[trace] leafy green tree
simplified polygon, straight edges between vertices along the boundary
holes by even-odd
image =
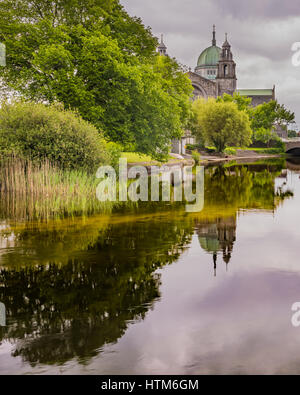
[[[273,100],[269,102],[261,104],[254,108],[252,110],[250,113],[252,129],[255,131],[261,128],[268,129],[266,130],[271,130],[275,124],[282,126],[286,126],[289,124],[294,122],[295,117],[294,113],[286,109],[284,105],[280,105],[277,101]]]
[[[192,133],[192,135],[196,138],[197,144],[198,147],[204,149],[205,147],[205,137],[202,129],[200,124],[198,120],[199,117],[201,112],[201,108],[202,108],[199,101],[197,100],[192,103],[191,110],[189,118],[188,128]]]
[[[144,27],[140,19],[130,17],[117,0],[55,0],[51,1],[37,0],[21,0],[17,2],[10,0],[3,0],[0,4],[0,40],[6,44],[7,52],[7,67],[0,71],[1,75],[7,87],[34,101],[63,102],[66,108],[75,109],[87,120],[93,123],[110,140],[122,144],[124,148],[148,154],[159,159],[166,156],[172,138],[178,137],[182,134],[187,116],[189,98],[192,91],[191,83],[175,61],[162,61],[155,51],[157,43],[150,30]]]
[[[246,146],[251,143],[251,139],[252,131],[251,132],[249,117],[245,111],[239,111],[237,104],[230,102],[218,102],[214,99],[210,99],[206,101],[199,99],[194,102],[193,109],[196,114],[196,120],[201,136],[204,136],[206,142],[215,146],[218,152],[223,152],[227,146],[233,145],[240,146]]]
[[[291,138],[295,138],[299,136],[297,131],[293,130],[288,130],[288,137]]]
[[[260,127],[254,134],[254,140],[260,142],[267,145],[269,148],[270,142],[273,140],[275,140],[279,137],[274,132],[269,129],[264,129],[266,128]]]

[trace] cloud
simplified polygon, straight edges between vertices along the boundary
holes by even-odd
[[[169,55],[177,58],[179,62],[194,69],[201,51],[211,44],[213,23],[217,25],[217,42],[220,47],[224,39],[224,35],[227,31],[237,65],[238,88],[270,88],[276,84],[277,99],[296,112],[297,121],[300,128],[300,96],[299,87],[300,67],[293,67],[291,59],[293,54],[291,47],[293,43],[300,40],[299,32],[300,18],[300,2],[296,0],[290,0],[286,2],[279,0],[254,0],[250,2],[238,0],[188,0],[133,0],[120,0],[130,15],[140,16],[146,26],[150,26],[157,37],[164,33]]]
[[[231,14],[236,18],[243,18],[247,19],[253,16],[258,19],[270,19],[274,18],[281,19],[285,17],[292,17],[300,15],[300,4],[298,0],[291,0],[287,1],[277,0],[253,0],[249,1],[233,0],[215,0],[216,6],[220,9],[221,13]]]

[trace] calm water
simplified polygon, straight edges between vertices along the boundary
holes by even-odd
[[[0,241],[0,302],[4,303],[7,311],[6,326],[0,328],[0,374],[56,373],[67,374],[171,374],[284,373],[300,373],[300,328],[294,328],[291,323],[291,305],[300,300],[300,164],[281,161],[206,168],[205,176],[205,209],[199,214],[186,214],[182,208],[173,206],[137,209],[131,212],[82,219],[57,221],[47,225],[3,223]]]

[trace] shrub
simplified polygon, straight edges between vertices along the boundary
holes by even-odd
[[[108,152],[109,156],[110,164],[112,166],[117,170],[118,170],[119,163],[119,159],[120,159],[122,153],[122,149],[121,145],[118,144],[113,142],[109,142],[106,147],[107,147]]]
[[[76,169],[86,169],[93,172],[99,165],[110,162],[110,156],[107,150],[107,143],[94,126],[84,120],[77,114],[71,111],[65,110],[57,104],[49,106],[42,104],[19,102],[15,102],[11,104],[4,103],[0,111],[0,153],[7,155],[13,154],[19,157],[32,160],[36,162],[46,159],[55,164],[63,168]]]
[[[231,156],[235,156],[237,152],[236,149],[229,147],[227,147],[224,152],[225,154]]]
[[[186,149],[187,149],[191,151],[199,149],[202,149],[203,148],[201,144],[188,144],[186,145]]]
[[[194,160],[196,165],[198,165],[199,164],[201,160],[201,156],[197,150],[193,150],[192,153],[192,157]]]
[[[293,130],[288,130],[288,138],[294,138],[298,137],[298,132]]]
[[[278,136],[276,139],[275,137],[274,143],[274,147],[278,149],[279,151],[284,152],[285,152],[285,144]]]

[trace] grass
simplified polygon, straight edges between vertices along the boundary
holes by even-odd
[[[243,147],[231,147],[233,148],[237,150],[237,149],[242,150],[248,151],[252,151],[263,154],[280,154],[285,152],[281,149],[283,148],[273,148],[275,147],[269,148],[261,148]]]
[[[116,210],[135,207],[137,203],[131,202],[112,202],[110,201],[102,202],[97,199],[96,191],[100,181],[95,174],[90,174],[82,170],[63,170],[60,167],[45,160],[38,164],[31,161],[22,159],[15,157],[0,158],[0,220],[27,221],[48,221],[52,219],[62,219],[67,217],[84,216],[88,216],[94,214],[109,214]],[[134,153],[130,153],[128,160],[136,160],[138,156],[141,162],[146,159],[151,159],[150,157],[140,156]]]
[[[25,220],[46,220],[50,218],[62,218],[67,216],[88,215],[100,212],[109,212],[118,203],[106,202],[104,203],[99,201],[96,196],[96,189],[99,182],[94,175],[90,175],[84,171],[68,170],[63,170],[47,161],[38,164],[34,164],[27,160],[23,160],[16,158],[1,159],[0,174],[0,218],[4,219]]]
[[[130,163],[147,163],[156,164],[161,163],[147,155],[137,153],[133,152],[123,152],[121,155],[122,158],[127,158],[127,162]],[[170,156],[168,158],[169,161],[174,161],[174,158]]]
[[[136,153],[134,152],[123,152],[121,155],[122,158],[127,158],[128,163],[135,163],[148,162],[152,162],[154,161],[150,156]]]
[[[238,150],[251,151],[256,152],[262,154],[282,154],[285,152],[280,148],[273,148],[275,147],[269,148],[262,148],[244,147],[227,147],[227,150]],[[212,152],[213,150],[216,154],[217,153],[215,147],[211,147],[213,146],[209,147],[204,147],[208,150]]]

